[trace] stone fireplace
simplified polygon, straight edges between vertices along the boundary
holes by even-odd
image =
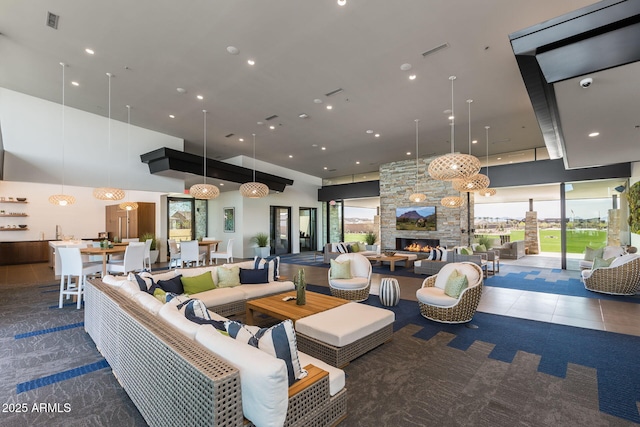
[[[423,252],[430,252],[431,247],[437,247],[440,243],[440,239],[424,238],[396,238],[396,245],[395,249],[400,251]]]

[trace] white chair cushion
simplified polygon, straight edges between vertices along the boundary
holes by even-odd
[[[624,248],[620,246],[606,246],[604,249],[602,257],[604,259],[609,259],[613,257],[618,257],[623,255],[624,253]]]
[[[394,322],[395,314],[390,310],[380,308],[354,302],[352,302],[297,320],[295,326],[296,332],[310,337],[337,347],[343,347],[371,334]]]
[[[476,269],[470,265],[466,264],[456,263],[450,263],[444,265],[438,273],[436,277],[435,286],[437,288],[444,290],[448,279],[452,272],[457,269],[459,272],[466,275],[469,283],[470,287],[477,283],[481,279]]]
[[[420,289],[416,291],[416,296],[419,301],[425,304],[436,306],[446,307],[450,307],[455,305],[458,301],[458,299],[449,296],[445,294],[443,289],[436,287],[426,287]]]
[[[593,261],[584,260],[580,260],[579,263],[579,268],[583,270],[586,269],[591,269],[593,266]]]
[[[337,289],[354,290],[366,288],[369,282],[366,277],[353,277],[350,279],[330,279],[330,286]]]
[[[204,302],[207,307],[212,307],[245,299],[245,293],[237,287],[225,287],[223,288],[218,288],[194,294],[190,296],[197,299],[199,299]]]
[[[288,384],[287,369],[284,361],[274,357],[256,348],[222,334],[209,325],[200,325],[195,340],[240,371],[242,405],[244,416],[258,426],[284,426],[288,404]]]
[[[619,266],[624,264],[634,259],[639,257],[640,255],[636,253],[637,254],[627,254],[620,256],[619,256],[613,260],[609,267],[609,268]]]
[[[343,370],[332,366],[320,360],[306,354],[302,352],[298,351],[299,360],[303,368],[310,364],[315,366],[329,373],[329,387],[330,395],[333,396],[344,388],[345,384],[345,374]]]

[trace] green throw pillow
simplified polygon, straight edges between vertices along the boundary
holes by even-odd
[[[336,260],[330,259],[331,265],[330,269],[331,273],[331,279],[352,279],[350,268],[350,260],[346,260],[342,262],[337,262]]]
[[[588,246],[585,249],[585,253],[584,260],[589,261],[594,261],[596,257],[602,258],[603,254],[604,248],[595,249]]]
[[[460,254],[463,255],[473,255],[473,253],[472,249],[467,247],[464,247],[460,249]]]
[[[593,265],[592,269],[600,268],[605,267],[609,267],[612,262],[617,258],[615,257],[610,258],[608,259],[604,259],[599,257],[595,257],[593,261]]]
[[[160,288],[156,288],[153,293],[153,296],[157,299],[163,303],[167,302],[166,301],[166,292]]]
[[[451,274],[447,280],[444,290],[445,294],[453,298],[459,298],[462,291],[468,287],[468,280],[465,274],[461,274],[458,270],[454,270]]]
[[[194,294],[205,291],[213,289],[216,287],[214,283],[210,272],[208,271],[198,276],[188,277],[182,276],[181,279],[184,288],[184,292],[188,294]]]
[[[360,251],[360,248],[358,243],[353,243],[351,246],[353,254],[354,253],[356,253]]]
[[[232,287],[240,285],[240,276],[239,278],[240,270],[238,266],[226,268],[227,267],[217,267],[218,283],[218,287]]]
[[[476,252],[486,252],[487,250],[486,246],[482,244],[480,244],[476,246]]]

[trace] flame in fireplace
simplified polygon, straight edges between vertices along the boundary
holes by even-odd
[[[412,252],[427,252],[427,253],[431,251],[432,247],[428,245],[423,246],[415,242],[407,246],[405,246],[404,250]]]

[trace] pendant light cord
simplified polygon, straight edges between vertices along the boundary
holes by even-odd
[[[485,126],[486,134],[486,174],[488,178],[489,176],[489,132],[490,126]]]
[[[62,194],[64,194],[65,174],[65,141],[66,137],[65,128],[65,70],[66,64],[62,62],[60,64],[62,67]]]
[[[108,156],[107,163],[110,164],[111,142],[111,85],[112,73],[106,73],[108,77]],[[110,174],[111,176],[111,168],[107,166],[108,178],[108,186],[111,187]]]
[[[419,129],[419,119],[415,119],[416,127],[416,193],[418,190],[419,170],[419,157],[418,153],[419,143],[418,135]]]
[[[471,132],[471,103],[474,101],[470,99],[469,98],[466,102],[468,103],[468,111],[469,123],[468,127],[469,135],[469,155],[471,155],[471,147],[472,143]]]
[[[452,116],[451,123],[451,152],[453,155],[455,147],[454,145],[455,135],[455,129],[454,122],[455,124],[454,105],[454,81],[456,78],[456,76],[450,76],[449,78],[451,81],[451,118]]]
[[[207,110],[201,110],[203,111],[204,121],[204,133],[203,131],[204,137],[204,158],[203,179],[203,184],[206,184],[207,172],[207,153],[206,155],[207,149],[207,129],[206,125],[207,121],[206,120]]]
[[[131,106],[126,104],[127,112],[127,162],[130,162],[130,128],[131,118],[130,120],[131,112]],[[130,173],[130,167],[131,166],[127,167],[127,185],[130,189],[131,186]],[[128,194],[128,199],[130,202],[131,195],[131,191],[129,191]]]
[[[252,134],[253,138],[253,182],[257,181],[255,179],[255,141],[256,133]]]

